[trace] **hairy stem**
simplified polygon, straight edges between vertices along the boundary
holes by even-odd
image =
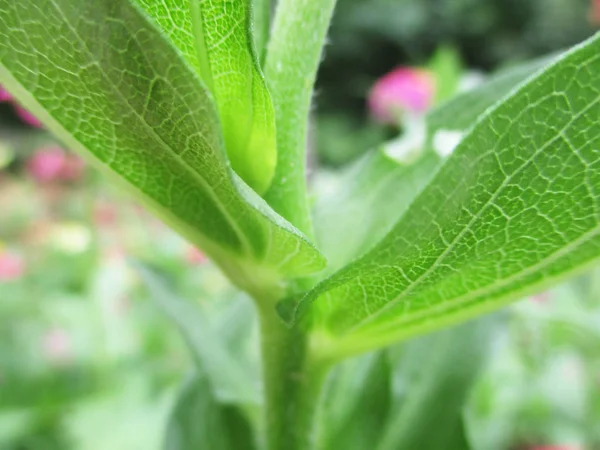
[[[278,316],[274,308],[265,307],[260,309],[264,387],[265,393],[266,425],[266,449],[271,450],[311,450],[315,448],[314,421],[321,391],[329,366],[328,364],[312,360],[308,351],[306,334],[296,328],[289,329]]]
[[[265,198],[276,211],[309,236],[312,234],[310,216],[306,196],[305,159],[307,126],[313,88],[328,28],[336,1],[332,0],[279,0],[268,47],[265,69],[265,74],[274,99],[277,131],[278,160],[275,176]]]

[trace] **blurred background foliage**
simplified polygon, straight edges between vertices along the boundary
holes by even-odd
[[[427,66],[441,47],[456,49],[460,64],[471,71],[487,72],[570,47],[591,35],[596,26],[590,21],[590,0],[339,0],[319,76],[316,98],[317,108],[316,144],[323,163],[333,165],[343,164],[377,143],[390,132],[373,126],[365,109],[365,103],[369,90],[377,78],[399,65]]]
[[[140,259],[153,266],[178,296],[191,302],[207,321],[203,342],[224,342],[242,364],[249,379],[256,380],[257,339],[248,305],[208,260],[133,203],[73,155],[64,151],[35,121],[11,102],[0,102],[0,450],[152,450],[161,448],[169,416],[183,380],[194,366],[218,379],[218,367],[205,368],[212,356],[188,351],[185,340],[169,320],[129,262]],[[336,169],[399,134],[399,127],[376,123],[367,110],[367,96],[376,80],[399,65],[429,68],[437,78],[439,100],[486,73],[571,46],[593,33],[589,0],[340,0],[320,73],[315,100],[311,152],[312,166],[325,165],[329,177],[336,177]],[[465,403],[434,380],[426,381],[439,388],[439,397],[420,399],[432,408],[454,406],[472,447],[477,450],[543,448],[600,449],[600,272],[595,270],[546,293],[522,301],[499,316],[500,330],[489,339],[481,364],[465,359],[480,367],[473,385],[464,386]],[[446,339],[443,333],[350,361],[338,368],[330,380],[323,414],[332,427],[322,433],[330,448],[368,448],[373,433],[386,433],[383,423],[393,423],[410,405],[408,394],[418,387],[427,366],[448,374],[457,368],[433,354],[423,367],[413,359]],[[328,189],[322,176],[314,189]],[[193,342],[183,323],[183,336]]]

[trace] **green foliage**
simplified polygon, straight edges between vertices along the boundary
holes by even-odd
[[[258,192],[263,193],[268,188],[276,166],[277,154],[275,139],[275,123],[273,107],[253,46],[253,38],[250,31],[250,5],[244,0],[231,2],[191,0],[173,0],[165,2],[156,0],[136,0],[183,54],[211,92],[218,109],[228,157],[234,170],[244,181]]]
[[[315,78],[335,0],[279,0],[271,29],[269,2],[198,0],[101,0],[87,3],[70,0],[0,0],[0,82],[68,146],[86,155],[185,238],[203,249],[232,282],[255,301],[261,329],[262,376],[254,363],[259,338],[253,333],[253,314],[233,298],[212,315],[171,293],[166,283],[142,265],[139,270],[159,309],[176,325],[191,350],[197,370],[175,402],[165,448],[176,450],[193,448],[295,450],[347,448],[408,449],[471,448],[461,409],[483,364],[494,327],[485,319],[390,350],[380,348],[489,312],[591,266],[600,256],[600,56],[600,34],[556,58],[537,61],[502,73],[473,91],[446,100],[457,88],[457,60],[452,53],[440,53],[432,65],[448,79],[437,94],[446,101],[396,140],[376,149],[340,176],[326,194],[317,191],[312,214],[307,201],[305,165],[308,119]],[[439,141],[449,133],[462,139],[450,157]],[[372,350],[381,350],[331,372],[331,368],[346,357]],[[120,273],[118,268],[101,281],[110,283]]]
[[[393,411],[379,440],[378,450],[419,448],[425,450],[439,450],[450,448],[458,450],[471,448],[466,435],[462,411],[462,407],[490,351],[490,345],[498,328],[495,324],[499,318],[492,316],[429,335],[410,343],[402,350],[401,357],[396,356],[394,369],[396,388]],[[427,432],[435,428],[435,433]]]
[[[279,217],[230,170],[223,146],[218,118],[209,93],[194,73],[162,35],[150,25],[137,9],[123,2],[111,1],[76,3],[66,0],[57,2],[0,2],[2,37],[0,48],[0,76],[3,82],[69,146],[87,155],[92,155],[98,165],[119,175],[137,198],[188,239],[199,245],[223,266],[236,283],[249,289],[255,284],[270,283],[277,273],[298,275],[319,269],[324,264],[318,253],[298,231]],[[265,267],[264,280],[247,274],[248,264]],[[105,18],[101,25],[89,26],[99,17]]]
[[[194,305],[179,298],[168,289],[165,281],[160,279],[159,275],[141,265],[138,269],[152,297],[162,311],[178,328],[194,356],[197,365],[205,373],[204,378],[209,379],[216,396],[221,400],[233,403],[243,404],[251,407],[261,403],[256,391],[257,381],[252,375],[255,371],[243,357],[243,341],[248,339],[249,332],[243,332],[242,339],[238,337],[233,342],[221,333],[217,332],[216,327],[202,311]],[[247,311],[243,311],[243,317],[238,317],[238,324],[233,319],[239,314],[232,314],[227,310],[223,313],[228,319],[228,326],[239,332],[242,328],[239,323],[249,324]],[[231,306],[240,309],[239,301]],[[217,313],[213,314],[212,318],[218,317]]]
[[[478,121],[453,154],[393,228],[372,250],[319,285],[304,301],[301,309],[308,310],[314,326],[342,340],[340,345],[347,353],[377,347],[441,325],[496,308],[521,295],[547,285],[592,262],[598,255],[598,210],[600,206],[596,186],[600,185],[598,144],[600,135],[591,118],[598,116],[598,83],[600,38],[596,37],[570,52],[526,84]]]
[[[328,260],[327,271],[335,270],[368,250],[385,235],[414,199],[414,195],[424,188],[444,161],[431,147],[436,133],[442,130],[465,132],[479,116],[509,93],[520,83],[550,62],[547,58],[503,71],[491,77],[479,86],[469,91],[458,94],[431,111],[425,118],[427,129],[422,156],[411,164],[399,163],[385,151],[385,147],[374,150],[343,171],[326,193],[317,198],[313,211],[316,237],[319,247]],[[370,215],[360,215],[364,210],[370,210]]]
[[[213,395],[211,386],[204,376],[194,373],[186,382],[180,394],[172,414],[167,432],[164,450],[208,449],[223,450],[254,450],[254,438],[249,424],[235,406],[220,403]]]

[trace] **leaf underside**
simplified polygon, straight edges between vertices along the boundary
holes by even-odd
[[[336,181],[334,189],[328,188],[326,193],[318,197],[313,210],[315,232],[320,249],[328,260],[327,271],[331,272],[363,254],[386,235],[416,196],[428,184],[444,161],[431,147],[433,138],[438,131],[445,130],[464,132],[473,125],[477,117],[504,97],[527,78],[548,64],[552,58],[547,57],[498,72],[472,90],[456,95],[428,113],[425,119],[428,137],[421,156],[415,161],[408,164],[400,163],[388,156],[383,149],[375,149],[343,172]]]
[[[250,27],[250,2],[243,0],[224,1],[220,0],[135,0],[180,51],[189,63],[201,77],[215,99],[221,120],[227,152],[233,168],[247,184],[260,193],[266,192],[274,173],[277,159],[275,136],[275,117],[272,102],[253,47],[253,39]]]
[[[372,348],[496,308],[522,295],[536,290],[594,262],[600,255],[600,38],[596,36],[568,53],[529,81],[480,120],[385,238],[368,253],[317,286],[301,303],[299,314],[332,335],[345,336],[347,344],[358,350]]]
[[[138,9],[123,1],[109,0],[74,2],[67,0],[0,0],[0,81],[53,132],[71,148],[93,159],[100,168],[117,174],[134,195],[182,235],[202,248],[223,267],[234,282],[243,287],[249,283],[245,267],[249,264],[266,266],[286,276],[297,276],[320,269],[325,262],[318,252],[295,228],[278,216],[229,169],[216,112],[210,96],[198,77],[163,36]]]

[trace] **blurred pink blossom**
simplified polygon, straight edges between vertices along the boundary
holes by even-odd
[[[547,304],[551,297],[549,292],[543,292],[530,297],[531,301],[541,304]]]
[[[108,227],[112,226],[116,223],[117,219],[117,211],[115,207],[110,203],[104,200],[100,200],[94,205],[93,214],[94,223],[98,226],[104,227]]]
[[[83,159],[75,155],[71,154],[66,154],[60,174],[62,180],[67,181],[74,181],[78,180],[83,176],[85,169],[85,163]]]
[[[17,104],[11,94],[4,88],[0,84],[0,102],[12,102],[14,105],[15,111],[17,115],[22,121],[31,126],[36,127],[42,127],[41,123],[34,115],[24,108]]]
[[[187,250],[185,260],[191,265],[202,265],[208,261],[207,257],[199,250],[194,247],[191,247]]]
[[[45,333],[43,337],[42,344],[44,355],[51,363],[58,364],[64,364],[70,362],[72,358],[72,347],[71,338],[65,330],[58,328],[54,328]]]
[[[589,18],[590,22],[594,25],[600,25],[600,0],[591,0],[591,3],[589,13]]]
[[[0,102],[7,102],[12,100],[12,98],[11,94],[0,85]]]
[[[45,147],[36,151],[29,159],[27,163],[27,170],[34,179],[39,182],[48,182],[60,180],[65,181],[73,181],[81,178],[84,170],[84,161],[75,155],[66,154],[60,147]]]
[[[127,258],[127,254],[124,248],[117,245],[115,245],[106,248],[103,252],[103,258],[114,263],[120,263]]]
[[[368,100],[370,111],[377,120],[384,123],[397,123],[400,118],[399,114],[403,112],[419,115],[423,113],[431,106],[435,91],[435,78],[426,70],[404,67],[399,67],[379,79],[371,89]]]
[[[41,128],[42,124],[35,116],[26,109],[18,105],[15,105],[15,111],[18,117],[24,122],[29,125],[33,127]]]
[[[57,147],[47,147],[36,151],[29,159],[27,162],[27,170],[32,177],[37,181],[42,182],[46,182],[53,181],[59,178],[65,159],[65,154],[63,150]]]
[[[25,271],[25,264],[23,259],[19,256],[15,254],[0,250],[0,282],[12,281],[20,278],[24,275]]]

